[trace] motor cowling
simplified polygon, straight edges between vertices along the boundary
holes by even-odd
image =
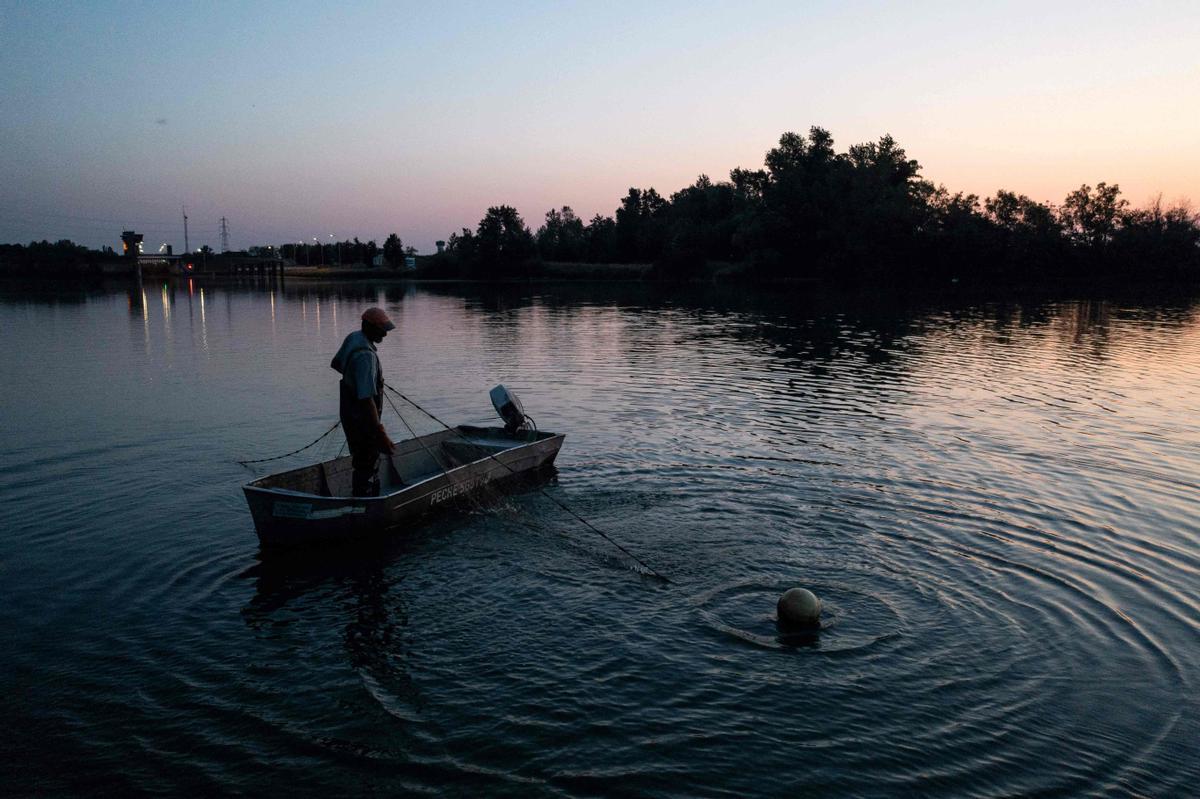
[[[497,412],[505,423],[505,431],[511,434],[525,428],[526,416],[522,404],[516,395],[501,384],[494,387],[489,394],[492,403]]]

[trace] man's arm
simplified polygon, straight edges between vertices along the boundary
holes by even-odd
[[[381,450],[390,454],[394,451],[395,445],[391,440],[379,418],[378,410],[372,397],[368,397],[357,401],[364,418],[368,420],[372,428],[377,431]]]

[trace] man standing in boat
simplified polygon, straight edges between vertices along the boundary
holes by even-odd
[[[371,307],[362,314],[361,330],[348,334],[330,365],[342,375],[339,384],[340,395],[339,415],[352,458],[353,475],[352,496],[377,496],[379,489],[377,474],[379,453],[391,454],[395,447],[381,422],[384,380],[376,346],[395,326],[381,307]]]

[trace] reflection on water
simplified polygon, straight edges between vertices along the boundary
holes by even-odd
[[[0,284],[0,324],[4,325],[0,564],[7,584],[0,622],[7,644],[0,669],[11,791],[261,793],[302,768],[306,793],[437,792],[538,795],[1186,795],[1197,781],[1200,577],[1195,386],[1200,375],[1200,327],[1192,298],[900,302],[728,289],[641,286],[326,284],[260,280],[137,285]],[[398,326],[379,348],[387,379],[444,420],[492,423],[486,391],[500,381],[517,391],[541,428],[568,434],[549,492],[673,580],[666,588],[643,580],[606,544],[536,491],[526,489],[430,520],[408,534],[285,558],[261,558],[238,486],[252,476],[232,461],[287,451],[327,430],[337,411],[330,356],[369,305],[384,306]],[[791,585],[810,586],[826,603],[823,629],[801,641],[780,635],[774,601]],[[343,443],[333,436],[283,467],[334,456]],[[438,426],[409,407],[404,420],[420,434]]]

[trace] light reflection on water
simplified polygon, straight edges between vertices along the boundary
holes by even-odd
[[[5,738],[15,790],[259,792],[303,767],[306,792],[454,790],[523,794],[758,795],[1185,794],[1197,782],[1200,574],[1196,521],[1200,336],[1193,301],[1168,300],[929,304],[921,307],[816,300],[803,294],[660,290],[638,286],[481,288],[358,284],[189,283],[161,287],[161,314],[150,314],[145,287],[0,289],[0,323],[4,326],[0,560],[7,590],[1,613]],[[542,428],[568,433],[549,491],[674,580],[666,589],[640,580],[610,548],[535,492],[499,499],[473,512],[435,518],[411,536],[307,556],[261,559],[238,486],[252,475],[231,461],[291,450],[328,428],[337,411],[330,357],[365,306],[384,305],[398,326],[379,348],[389,380],[444,420],[490,423],[487,389],[501,381],[517,391]],[[774,599],[789,585],[810,585],[828,604],[824,629],[811,641],[786,640],[773,626]],[[292,464],[335,455],[342,443],[333,436]],[[411,410],[405,417],[421,433],[437,427]],[[176,291],[187,291],[188,313],[172,313]]]

